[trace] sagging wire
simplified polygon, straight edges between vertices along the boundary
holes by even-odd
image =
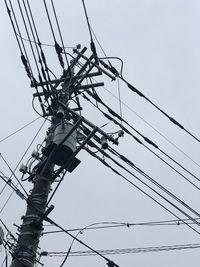
[[[197,212],[187,204],[172,193],[154,179],[139,168],[135,165],[129,160],[124,156],[120,154],[116,151],[115,150],[108,147],[109,151],[113,152],[112,154],[116,155],[130,166],[136,171],[157,187],[168,195],[191,212],[195,214],[196,216],[200,217],[200,214]],[[131,172],[126,168],[118,162],[112,157],[102,149],[97,146],[94,142],[90,141],[89,144],[91,147],[95,147],[97,149],[107,158],[114,162],[116,165],[124,170],[139,181],[147,186],[147,184],[137,177]],[[160,196],[162,195],[159,193],[151,188],[154,192]],[[163,199],[167,201],[169,201],[167,199],[162,197]],[[100,141],[96,138],[95,138],[98,143]],[[199,226],[199,224],[195,219],[195,221]],[[180,211],[179,207],[178,210]],[[185,213],[182,214],[186,215]],[[171,201],[170,204],[172,203]]]
[[[51,219],[49,218],[45,218],[46,221],[55,226],[61,230],[69,236],[74,240],[86,247],[91,251],[92,251],[97,255],[99,256],[106,261],[108,266],[111,267],[119,267],[119,265],[118,265],[113,261],[109,259],[100,253],[96,250],[91,247],[84,242],[80,240],[80,239],[73,235],[69,232],[66,230],[61,226]]]
[[[160,206],[185,224],[191,229],[198,234],[200,234],[200,232],[194,228],[185,221],[182,221],[182,219],[168,208],[161,203],[153,197],[148,193],[135,184],[130,180],[119,172],[114,168],[108,164],[105,160],[103,160],[98,156],[92,152],[92,151],[85,147],[83,148],[92,156],[98,159],[104,165],[110,169],[116,174],[121,177],[127,182],[144,194]],[[165,200],[169,203],[175,208],[175,207],[182,213],[181,209],[179,208],[171,202],[167,200]],[[152,186],[147,185],[145,182],[141,181],[141,183],[146,185],[151,190],[156,192],[155,190],[150,187]],[[159,194],[162,199],[163,197],[163,196],[157,192],[156,194]],[[185,212],[183,212],[184,215],[188,217]],[[193,220],[193,219],[190,215],[189,218]],[[198,221],[197,223],[196,221],[195,224],[199,225]],[[135,177],[136,179],[140,179],[136,176]]]
[[[150,246],[152,247],[125,248],[115,249],[111,249],[97,250],[100,252],[104,255],[121,255],[135,253],[145,253],[154,252],[173,251],[191,249],[195,249],[200,248],[200,244],[199,243],[193,244],[195,243],[189,243],[191,244],[172,245],[154,246],[156,247]],[[69,256],[77,257],[80,256],[95,256],[95,254],[93,252],[89,251],[73,251],[69,253]],[[69,252],[48,252],[48,255],[46,256],[53,257],[64,257]]]
[[[39,42],[41,43],[36,42],[37,45],[41,44],[41,46],[52,47],[53,48],[54,47],[55,49],[55,45],[47,43]],[[22,36],[18,34],[17,35],[18,37],[23,40],[28,42],[35,43],[35,41],[34,40],[30,40],[30,41],[26,38],[25,38]],[[77,47],[75,46],[66,46],[63,48],[68,49],[73,49]],[[66,51],[65,53],[67,53]]]
[[[182,226],[184,225],[183,221],[187,221],[189,225],[190,224],[197,224],[189,219],[183,219],[183,217],[181,221],[180,221],[176,219],[166,220],[157,221],[141,222],[134,222],[136,223],[130,222],[117,222],[116,224],[112,225],[98,226],[90,227],[84,230],[98,230],[114,228],[118,228],[125,227],[129,228],[137,226],[142,226],[146,227],[151,226],[149,227],[160,226]],[[64,232],[60,230],[53,230],[51,231],[46,231],[42,233],[42,235],[49,234],[56,234]],[[79,231],[84,228],[83,227],[79,228],[67,229],[67,231],[71,232],[75,232]],[[199,217],[195,217],[197,218],[192,218],[194,219],[199,222],[200,218]],[[52,225],[43,225],[46,227],[50,227]]]
[[[75,235],[76,239],[81,233],[82,235],[84,231],[91,227],[104,224],[113,224],[118,225],[118,223],[116,222],[100,222],[96,223],[93,223],[86,226],[79,230],[77,234]],[[65,263],[68,258],[69,255],[70,257],[70,253],[73,245],[75,241],[75,239],[73,239],[71,243],[64,259],[60,266],[61,267],[63,267]],[[49,253],[48,254],[49,256]]]

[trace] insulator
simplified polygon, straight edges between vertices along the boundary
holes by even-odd
[[[64,117],[65,113],[63,108],[61,107],[59,107],[57,111],[57,115],[56,113],[57,118],[62,119]]]
[[[23,173],[24,174],[26,174],[28,169],[29,168],[25,165],[23,163],[20,167],[19,171]]]
[[[118,133],[119,138],[120,137],[123,137],[124,135],[124,131],[122,130],[121,129]]]
[[[38,159],[39,157],[39,153],[36,151],[34,149],[31,155],[32,157]]]
[[[107,139],[103,136],[103,138],[102,136],[100,140],[102,148],[104,150],[108,148],[108,143]]]

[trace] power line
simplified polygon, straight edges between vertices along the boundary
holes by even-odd
[[[27,153],[33,143],[37,137],[39,133],[43,127],[46,121],[47,120],[44,120],[38,131],[36,133],[34,137],[30,143],[28,147],[24,153],[23,154],[20,160],[17,165],[13,171],[14,174],[15,172],[19,166],[21,162]],[[2,213],[8,203],[15,191],[16,190],[12,190],[12,191],[5,202],[3,206],[0,210],[0,214]],[[17,187],[19,183],[17,183],[16,185],[16,189]],[[10,180],[11,178],[13,174],[10,176]]]
[[[92,103],[90,99],[83,94],[82,94],[84,98],[97,108],[106,118],[112,121],[117,125],[123,130],[127,133],[136,141],[141,145],[143,146],[152,153],[163,162],[177,173],[187,181],[191,184],[197,189],[200,190],[200,188],[195,184],[191,181],[184,175],[165,160],[151,149],[147,146],[140,140],[135,136],[120,123],[112,117],[104,112],[97,106],[93,103]],[[123,121],[127,124],[127,122],[122,118],[114,111],[110,108],[109,108],[97,95],[93,98],[97,101],[106,106],[111,115],[115,116],[119,119]],[[140,136],[144,137],[143,138],[147,143],[152,145],[152,146],[160,151],[161,151],[157,145],[148,138],[143,135],[129,124],[131,128],[133,128]],[[200,181],[200,179],[189,171],[184,167],[168,155],[168,158],[180,166],[197,180]],[[91,92],[88,91],[89,95],[93,96]],[[167,157],[167,155],[164,151],[163,154],[166,154]]]
[[[116,155],[125,162],[149,181],[175,200],[186,208],[192,212],[197,216],[200,217],[200,214],[193,209],[188,205],[168,190],[154,179],[148,175],[143,171],[139,168],[137,167],[130,161],[125,157],[124,156],[119,154],[118,152],[113,149],[111,149],[115,152],[112,154]],[[100,152],[104,155],[103,156],[108,158],[112,161],[118,166],[124,170],[152,190],[170,204],[177,209],[177,205],[176,207],[171,201],[167,200],[164,196],[160,194],[156,191],[150,187],[126,168],[118,162],[115,160],[103,150],[98,148],[98,146],[93,143],[92,142],[91,146],[96,148]],[[190,216],[186,215],[187,214],[178,208],[178,210],[188,217],[190,219],[191,219]],[[194,222],[196,222],[199,226],[199,224],[195,219]]]
[[[0,140],[0,143],[6,140],[17,133],[21,131],[30,125],[37,121],[40,117],[37,118],[26,124],[22,127],[12,133],[5,137]]]
[[[188,130],[182,126],[179,122],[169,115],[164,111],[148,98],[140,91],[133,86],[129,83],[122,77],[119,78],[124,81],[127,85],[130,90],[138,94],[139,96],[143,98],[158,110],[174,124],[191,136],[191,137],[200,143],[200,139],[198,138]]]
[[[62,45],[62,47],[64,51],[65,57],[67,63],[68,69],[69,67],[69,63],[66,52],[65,51],[65,47],[62,35],[61,30],[59,23],[57,14],[56,13],[55,6],[53,0],[51,0],[51,4],[52,4],[53,11],[55,18],[59,34]],[[61,59],[60,57],[60,61],[62,61]],[[61,58],[61,53],[60,56]],[[62,63],[61,64],[62,66]]]
[[[188,244],[174,245],[149,247],[128,248],[112,249],[97,250],[103,255],[117,255],[122,254],[141,253],[155,252],[170,251],[176,251],[190,249],[195,249],[200,248],[200,244],[198,243],[194,244]],[[73,251],[69,253],[69,256],[96,256],[94,255],[96,254],[91,251]],[[63,257],[65,256],[67,252],[47,252],[47,256],[52,257]]]
[[[96,250],[91,247],[84,242],[79,239],[75,236],[74,236],[69,232],[66,230],[61,226],[51,219],[50,218],[46,218],[45,220],[53,225],[57,227],[61,230],[79,243],[86,247],[102,258],[107,261],[107,264],[111,264],[112,263],[111,267],[119,267],[119,265],[118,265],[100,253]]]
[[[85,16],[87,23],[88,28],[91,42],[90,41],[90,46],[91,50],[93,53],[95,61],[97,62],[98,60],[96,49],[92,34],[91,28],[89,20],[87,11],[86,7],[85,2],[86,1],[82,0],[83,7]]]
[[[23,40],[21,40],[21,44],[20,43],[18,36],[19,35],[21,35],[20,29],[16,17],[11,1],[9,0],[10,8],[12,9],[9,9],[8,4],[6,0],[4,0],[7,10],[12,26],[15,36],[16,39],[20,50],[21,55],[21,59],[26,71],[27,75],[30,78],[28,79],[34,80],[33,73],[30,63],[25,46]],[[13,21],[11,13],[12,15],[13,13],[14,20],[15,21]],[[24,50],[24,54],[23,52]],[[22,47],[21,45],[22,44]]]
[[[94,226],[90,226],[86,228],[83,227],[81,228],[65,229],[69,232],[78,232],[83,230],[84,228],[84,231],[93,230],[99,230],[117,228],[130,228],[138,226],[151,227],[170,226],[179,226],[184,225],[184,221],[185,221],[189,224],[197,224],[195,223],[189,219],[174,220],[175,219],[172,220],[153,221],[147,222],[137,222],[133,223],[125,222],[107,222],[93,223]],[[53,230],[51,231],[45,231],[41,234],[43,235],[48,234],[55,234],[64,232],[61,230]],[[192,218],[195,219],[196,221],[200,220],[200,218]],[[96,225],[101,225],[99,224],[103,224],[103,226],[98,226]],[[45,225],[46,227],[52,225]]]
[[[35,43],[38,45],[41,44],[41,46],[51,47],[54,48],[55,46],[56,45],[41,42],[40,43],[33,41],[35,40],[30,40],[30,41],[26,38],[22,37],[21,35],[17,34],[18,36],[19,37],[23,40],[28,42]],[[66,46],[63,48],[68,49],[72,49],[76,47],[74,46]]]
[[[200,164],[198,163],[188,155],[181,149],[175,144],[170,140],[163,134],[159,131],[147,121],[140,115],[131,108],[128,104],[123,101],[121,101],[122,105],[128,109],[128,110],[140,119],[147,125],[157,133],[169,143],[181,153],[190,160],[197,166],[200,167]],[[119,101],[119,98],[104,86],[102,88],[106,91],[114,98]],[[95,80],[94,77],[93,80]]]
[[[85,147],[84,149],[91,155],[99,160],[104,165],[110,169],[116,174],[121,177],[127,182],[133,186],[148,197],[156,203],[167,211],[178,219],[180,220],[182,219],[175,214],[175,213],[170,210],[165,206],[153,197],[138,186],[126,177],[119,172],[114,168],[110,166],[107,162],[98,156],[93,152],[87,148]],[[135,175],[133,176],[143,184],[160,196],[162,198],[163,198],[170,204],[175,208],[177,209],[187,217],[192,220],[193,220],[193,218],[179,208],[156,191],[150,186],[148,185],[143,181],[136,176]],[[185,224],[194,231],[199,234],[200,234],[200,232],[194,228],[185,221],[184,220],[184,224]],[[194,222],[198,225],[200,224],[198,222]]]

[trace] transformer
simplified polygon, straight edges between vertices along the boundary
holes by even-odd
[[[63,123],[59,123],[56,127],[53,134],[51,142],[45,147],[43,151],[43,155],[48,156],[49,156],[53,149],[55,149],[55,151],[51,156],[50,162],[60,166],[66,164],[66,166],[68,161],[70,165],[69,169],[70,173],[80,162],[76,157],[73,160],[71,164],[71,157],[76,149],[77,137],[77,131],[75,130],[66,138],[67,134],[70,132],[73,127],[73,124],[69,122],[65,122]]]

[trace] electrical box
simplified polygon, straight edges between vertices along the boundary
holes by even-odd
[[[45,156],[49,156],[53,149],[55,149],[55,151],[51,156],[51,157],[50,161],[55,164],[61,166],[67,163],[75,150],[76,150],[77,136],[77,131],[75,130],[70,134],[66,140],[65,139],[67,135],[73,127],[73,126],[74,125],[69,122],[65,122],[57,125],[54,131],[52,141],[48,146],[44,148],[43,153]],[[76,167],[80,162],[81,161],[76,158],[75,157],[72,163],[68,162],[72,165],[71,166],[69,170],[70,172],[76,168]]]

